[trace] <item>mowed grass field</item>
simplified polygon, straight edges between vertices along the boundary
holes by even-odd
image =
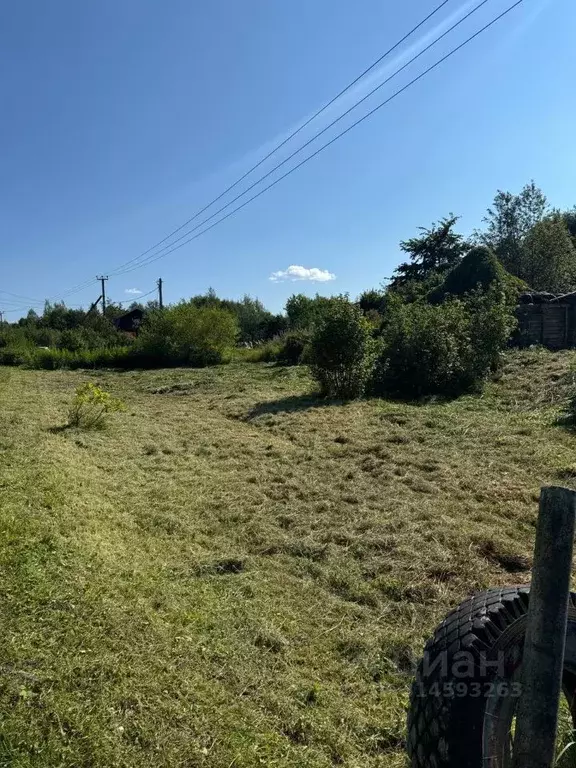
[[[234,363],[213,369],[118,373],[0,370],[0,766],[238,768],[265,766],[310,768],[404,766],[405,713],[412,671],[428,635],[449,609],[474,591],[528,580],[539,489],[545,483],[572,484],[576,476],[576,435],[554,423],[571,380],[572,354],[531,351],[510,353],[503,376],[481,395],[422,405],[379,400],[328,405],[308,395],[314,388],[305,369]],[[126,401],[127,412],[113,415],[106,430],[86,432],[62,429],[76,385],[90,379]]]

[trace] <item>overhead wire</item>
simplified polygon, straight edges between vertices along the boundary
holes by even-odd
[[[165,251],[155,255],[144,262],[125,270],[117,274],[125,274],[165,257],[198,238],[235,214],[307,163],[356,127],[369,118],[404,92],[421,80],[431,72],[524,2],[524,0],[518,0],[485,25],[414,78],[334,137],[247,200],[222,217],[191,237]]]
[[[130,267],[123,269],[119,267],[110,274],[120,275],[153,261],[158,254],[171,248],[177,243],[206,224],[247,194],[253,189],[268,178],[316,140],[358,107],[384,86],[396,77],[490,1],[491,0],[482,0],[478,4],[409,60],[397,69],[340,115],[319,131],[284,159],[240,193],[198,224],[164,247],[158,252]]]
[[[375,107],[265,187],[201,231],[195,232],[242,197],[268,177],[363,102],[370,96],[408,66],[460,24],[489,1],[484,0],[418,54],[327,126],[270,171],[228,203],[195,227],[147,258],[135,263],[139,259],[173,236],[238,184],[333,103],[368,72],[449,1],[445,1],[391,49],[383,55],[313,116],[220,195],[173,232],[147,251],[113,270],[111,274],[122,275],[148,265],[178,250],[214,228],[238,212],[300,168],[422,79],[525,1],[517,0],[485,25]],[[48,299],[57,298],[62,299],[95,284],[96,280],[90,279]],[[6,310],[7,313],[21,311],[19,308]],[[181,242],[191,232],[197,233]],[[138,299],[154,293],[154,289]],[[122,268],[132,264],[128,269]]]
[[[106,303],[113,304],[138,303],[142,298],[145,298],[153,293],[156,293],[158,289],[156,287],[147,293],[134,295],[134,298],[126,299],[118,301],[108,300],[108,302]]]
[[[424,18],[391,47],[382,54],[341,90],[300,125],[248,170],[216,197],[195,213],[182,224],[145,251],[116,268],[121,269],[139,260],[164,243],[201,215],[232,190],[309,125],[346,93],[357,83],[399,47],[426,23],[450,1],[444,0]]]

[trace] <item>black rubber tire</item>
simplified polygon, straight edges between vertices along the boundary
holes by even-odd
[[[484,723],[488,694],[483,692],[495,688],[495,681],[518,679],[521,664],[525,625],[529,596],[529,586],[491,590],[468,599],[448,615],[428,642],[412,688],[409,708],[407,746],[412,768],[486,768],[487,762],[482,748],[485,742]],[[452,660],[462,655],[465,650],[468,657],[474,659],[473,669],[466,679],[468,693],[461,696],[445,695],[446,684],[461,682],[461,677],[453,674]],[[567,643],[564,678],[564,689],[572,707],[576,685],[574,644]],[[499,669],[486,663],[487,658],[494,661],[504,644],[507,648],[506,660]],[[569,623],[574,631],[576,612],[576,595],[572,594],[570,600]],[[476,696],[479,684],[483,693]]]

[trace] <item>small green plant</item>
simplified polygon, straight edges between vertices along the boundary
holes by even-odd
[[[562,421],[571,426],[576,425],[576,389],[574,385],[576,377],[572,373],[572,384],[565,405]]]
[[[125,410],[125,404],[121,401],[91,382],[87,382],[77,388],[75,395],[69,410],[68,419],[68,426],[88,429],[103,425],[106,416],[111,413]]]

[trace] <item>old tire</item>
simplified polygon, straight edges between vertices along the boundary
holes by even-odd
[[[412,768],[497,768],[507,768],[511,763],[511,730],[520,688],[519,682],[529,593],[529,587],[512,587],[491,590],[466,600],[443,621],[427,644],[412,688],[408,718],[408,750]],[[563,688],[572,713],[576,689],[576,595],[571,593],[563,681]]]

